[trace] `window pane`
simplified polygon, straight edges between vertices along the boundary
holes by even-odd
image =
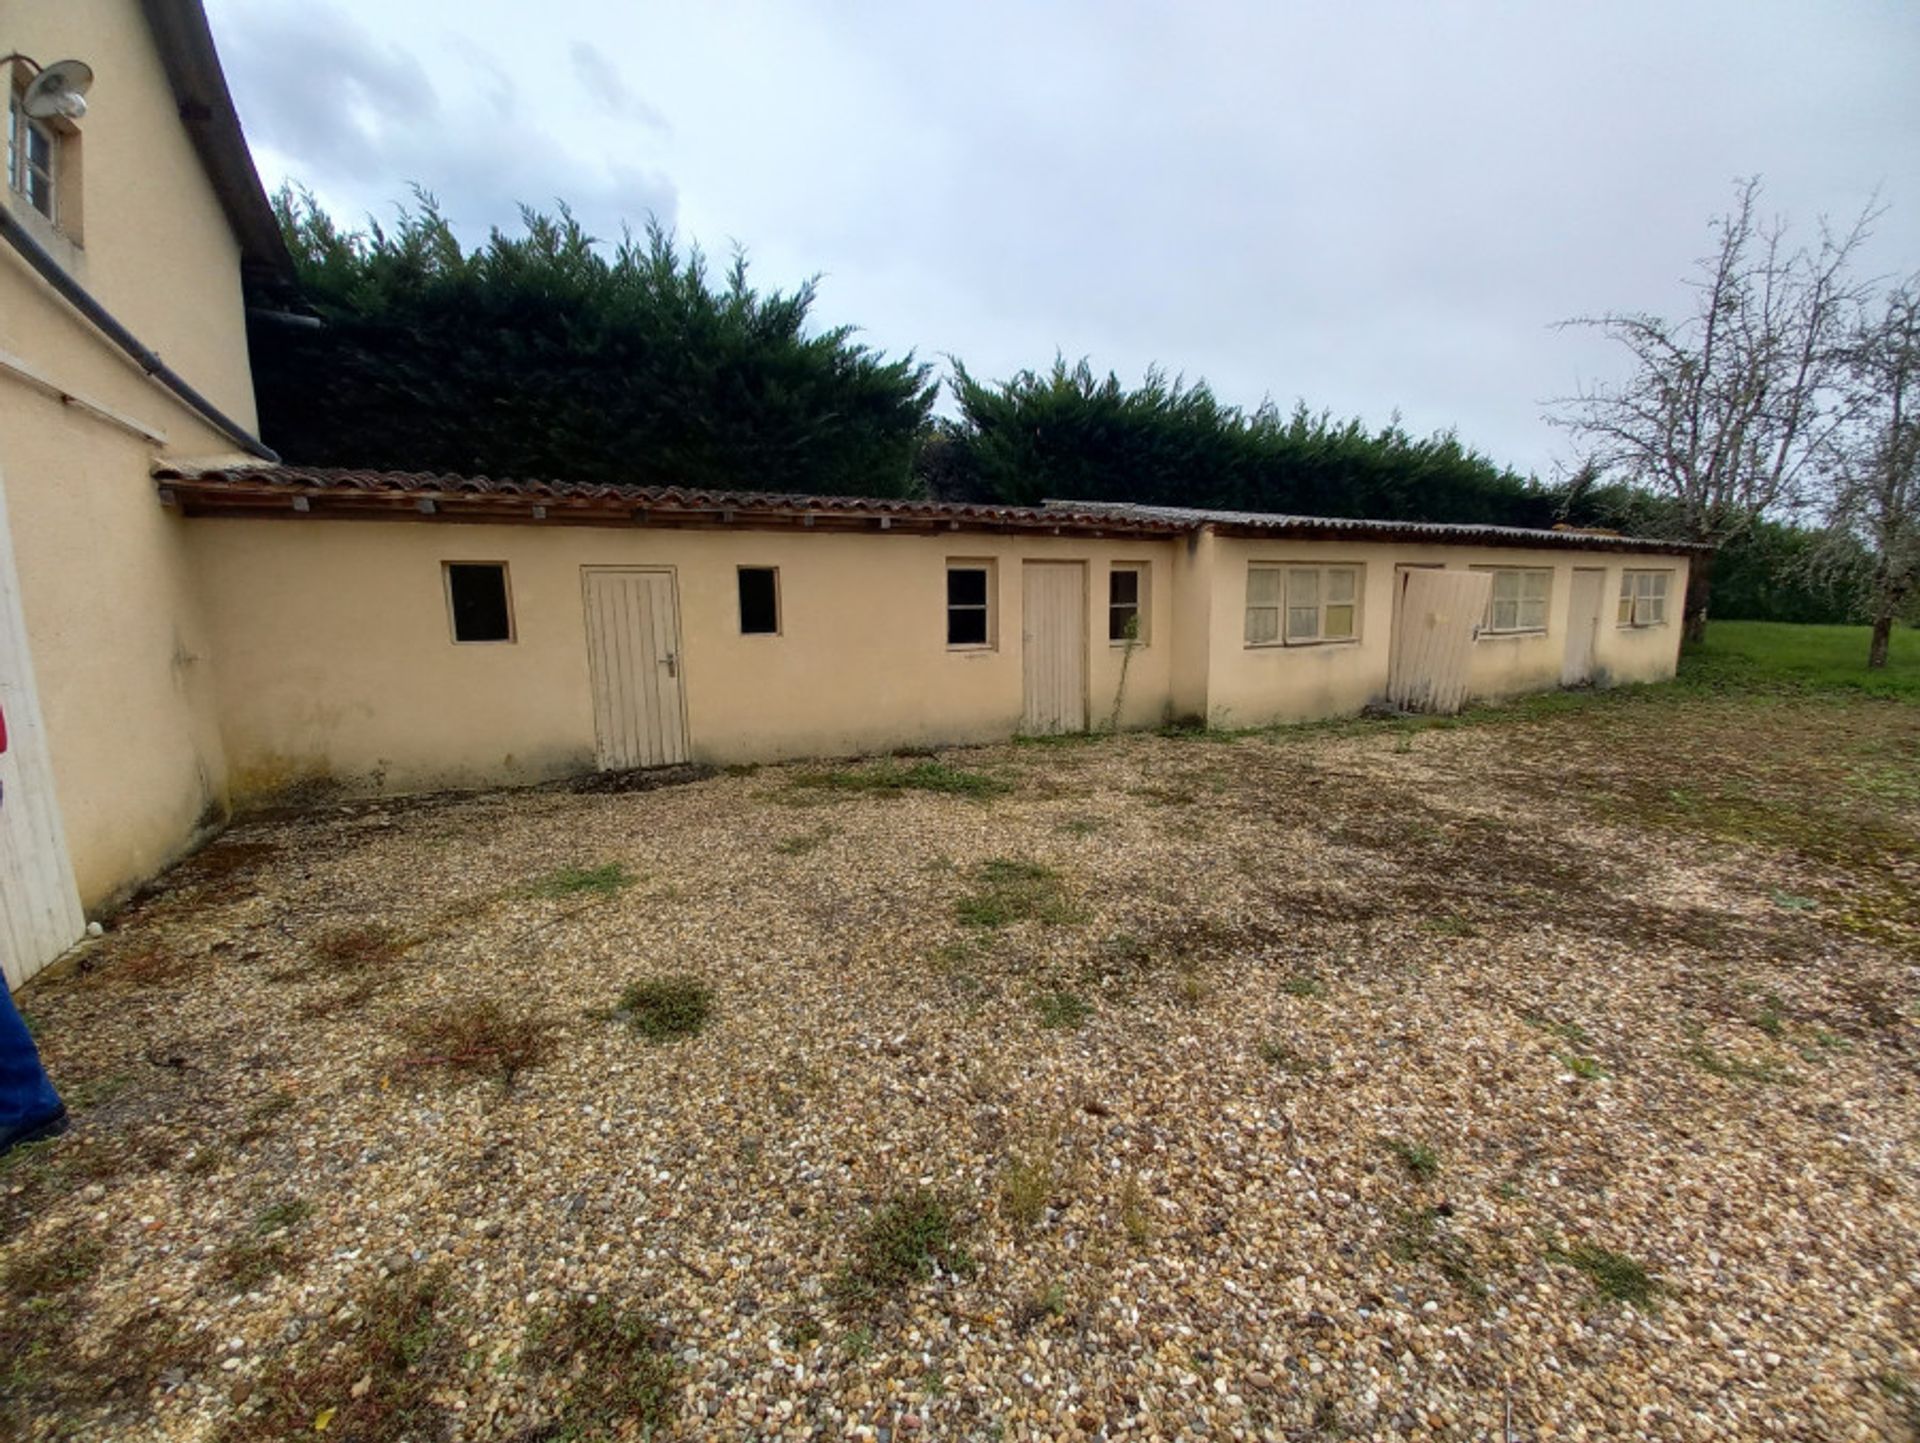
[[[1110,603],[1117,605],[1138,603],[1139,598],[1139,572],[1130,569],[1124,570],[1116,569],[1109,572]]]
[[[1632,618],[1632,601],[1630,596],[1623,591],[1618,603],[1617,612],[1617,622],[1621,625],[1630,625]]]
[[[1518,600],[1496,598],[1493,603],[1493,629],[1497,631],[1510,631],[1518,628]]]
[[[1351,638],[1354,634],[1355,605],[1349,603],[1331,603],[1326,607],[1324,633],[1327,639],[1342,639]]]
[[[1524,600],[1537,601],[1544,604],[1550,593],[1551,573],[1544,571],[1531,571],[1523,574],[1521,594]]]
[[[511,626],[507,595],[505,566],[497,564],[469,564],[449,564],[447,570],[452,606],[455,641],[464,642],[496,642],[511,640]]]
[[[1663,599],[1666,595],[1668,590],[1669,573],[1663,572],[1650,573],[1652,594]]]
[[[1249,606],[1246,615],[1246,641],[1250,644],[1266,644],[1279,640],[1279,609],[1273,606],[1257,607]]]
[[[1109,639],[1113,641],[1139,640],[1138,622],[1138,607],[1131,605],[1115,605],[1109,608]]]
[[[984,606],[987,601],[987,571],[983,568],[955,567],[949,569],[947,575],[947,596],[950,605],[969,605]]]
[[[741,634],[769,634],[778,633],[777,570],[769,567],[741,567],[738,572]]]
[[[948,611],[948,645],[985,645],[988,637],[987,610],[983,607],[955,607]]]
[[[1319,637],[1319,612],[1317,607],[1290,607],[1287,614],[1287,640],[1313,640]]]
[[[1312,568],[1294,568],[1288,570],[1286,585],[1287,604],[1291,608],[1302,608],[1317,607],[1319,599],[1319,570]]]
[[[1250,567],[1248,582],[1248,607],[1273,607],[1279,604],[1281,597],[1280,586],[1281,574],[1278,569],[1269,567]]]
[[[1518,596],[1520,584],[1520,573],[1508,569],[1494,572],[1492,587],[1492,596],[1496,602],[1512,600]]]
[[[1355,599],[1357,572],[1352,568],[1329,568],[1326,573],[1326,597],[1329,602],[1350,602]]]
[[[1546,601],[1541,597],[1523,597],[1519,604],[1519,628],[1525,630],[1541,630],[1545,628],[1546,610]]]

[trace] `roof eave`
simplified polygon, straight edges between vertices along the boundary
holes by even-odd
[[[139,0],[171,87],[179,116],[241,248],[243,278],[254,285],[291,286],[296,280],[293,262],[252,158],[218,56],[208,20],[200,0]]]
[[[1447,546],[1483,546],[1492,548],[1654,554],[1694,554],[1713,550],[1712,546],[1639,537],[1609,536],[1591,533],[1528,533],[1466,527],[1445,531],[1380,524],[1362,528],[1335,524],[1324,526],[1296,523],[1278,526],[1210,522],[1205,524],[1218,535],[1240,539],[1285,539],[1358,543],[1378,541]]]
[[[739,505],[684,505],[635,499],[450,492],[427,490],[379,492],[296,485],[237,486],[229,482],[207,482],[163,472],[156,479],[161,502],[189,518],[322,519],[679,529],[723,529],[912,534],[982,533],[1170,539],[1187,529],[1165,523],[1103,518],[1093,521],[1016,514],[934,515],[877,510]]]

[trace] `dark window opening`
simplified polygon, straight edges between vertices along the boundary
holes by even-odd
[[[989,640],[988,595],[988,571],[979,567],[951,567],[947,574],[947,642],[949,646],[967,646],[986,645]]]
[[[1114,642],[1137,641],[1141,640],[1140,599],[1140,572],[1132,569],[1114,569],[1109,572],[1110,587],[1109,610],[1109,639]]]
[[[740,626],[742,634],[775,634],[779,632],[777,569],[769,567],[741,567],[738,571]]]
[[[513,640],[505,564],[496,563],[449,563],[446,568],[453,623],[454,641],[459,642],[503,642]]]

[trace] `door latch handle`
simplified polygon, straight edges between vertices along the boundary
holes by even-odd
[[[665,655],[664,662],[670,677],[677,678],[677,653],[669,652]]]

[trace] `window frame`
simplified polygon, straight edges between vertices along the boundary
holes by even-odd
[[[1616,629],[1643,630],[1666,626],[1670,621],[1674,568],[1622,568],[1622,582],[1616,600]],[[1658,600],[1660,616],[1652,620],[1641,620],[1641,603]],[[1642,579],[1659,581],[1658,588],[1650,588],[1644,597],[1638,585]]]
[[[1354,561],[1248,561],[1243,612],[1243,645],[1245,649],[1356,645],[1362,640],[1363,632],[1366,563]],[[1297,599],[1293,579],[1298,573],[1314,573],[1315,634],[1309,637],[1291,635],[1291,613],[1307,607]],[[1253,598],[1255,572],[1276,573],[1280,579],[1275,601],[1256,605]],[[1256,640],[1251,637],[1250,619],[1255,610],[1276,612],[1276,633],[1272,639]],[[1326,625],[1329,608],[1348,607],[1352,612],[1351,630],[1345,635],[1328,635]],[[1328,574],[1338,572],[1352,574],[1351,598],[1343,600],[1331,599],[1326,581]]]
[[[1549,566],[1474,566],[1472,570],[1489,575],[1490,585],[1486,608],[1483,614],[1479,635],[1484,637],[1544,636],[1549,634],[1554,581],[1557,568]],[[1513,599],[1515,610],[1515,625],[1508,627],[1497,626],[1495,619],[1496,615],[1498,578],[1504,575],[1519,577],[1520,591]],[[1538,626],[1523,624],[1524,610],[1528,600],[1525,594],[1526,577],[1545,577],[1544,594],[1539,598],[1540,618]]]
[[[779,566],[775,565],[741,564],[736,566],[736,602],[738,614],[739,635],[743,637],[780,636],[784,631],[784,608]],[[771,573],[772,581],[773,627],[766,630],[747,630],[744,600],[741,590],[745,575],[749,571]]]
[[[63,148],[68,135],[56,124],[26,114],[23,88],[10,76],[8,86],[8,125],[6,155],[7,189],[30,210],[56,229],[62,229]],[[37,164],[32,157],[34,136],[45,143],[45,164]],[[46,206],[42,207],[33,199],[33,181],[44,181]]]
[[[1108,564],[1107,632],[1109,646],[1117,648],[1131,646],[1138,648],[1148,645],[1150,624],[1150,561],[1118,561]],[[1113,577],[1122,573],[1135,576],[1135,600],[1130,603],[1116,603],[1113,598]],[[1131,638],[1113,635],[1114,612],[1130,608],[1136,619],[1135,635]]]
[[[948,557],[943,572],[943,633],[946,649],[952,652],[989,652],[997,649],[999,608],[997,602],[997,566],[992,558],[968,557]],[[980,603],[955,603],[951,598],[951,575],[957,571],[981,571],[984,575],[984,601]],[[984,615],[984,639],[977,642],[956,642],[952,640],[952,618],[956,611],[981,611]]]
[[[458,646],[495,646],[516,644],[518,639],[516,607],[509,563],[503,559],[471,558],[442,559],[443,589],[451,644]],[[455,567],[493,567],[498,569],[501,576],[507,626],[505,636],[494,638],[462,638],[458,631],[458,613],[455,603],[453,577]]]

